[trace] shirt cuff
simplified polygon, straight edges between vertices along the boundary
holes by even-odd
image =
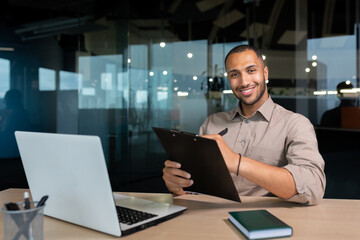
[[[304,181],[304,176],[302,176],[301,171],[298,166],[294,165],[287,165],[283,167],[283,168],[287,169],[293,177],[295,184],[296,189],[298,193],[295,195],[287,199],[284,200],[294,202],[305,204],[317,204],[312,202],[311,198],[312,199],[311,195],[310,195],[305,182]]]

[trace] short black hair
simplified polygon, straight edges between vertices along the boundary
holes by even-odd
[[[341,90],[346,89],[352,89],[353,87],[354,86],[350,83],[348,83],[344,81],[342,82],[340,82],[337,86],[337,93],[341,95],[342,97],[343,93],[341,93]]]
[[[230,50],[228,54],[226,55],[225,60],[225,67],[226,65],[227,58],[230,57],[228,56],[234,53],[238,53],[243,52],[248,50],[253,51],[256,55],[261,61],[264,67],[265,65],[265,64],[262,57],[263,55],[261,50],[253,46],[249,45],[239,45]]]

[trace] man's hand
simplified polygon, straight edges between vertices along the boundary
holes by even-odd
[[[181,164],[173,161],[167,160],[165,162],[165,166],[163,169],[163,178],[168,189],[171,192],[178,195],[181,195],[186,193],[183,189],[183,188],[191,186],[193,184],[193,180],[190,179],[191,175],[188,173],[180,169],[181,168]]]
[[[231,148],[230,148],[222,137],[218,134],[214,134],[210,135],[204,135],[200,136],[202,137],[215,140],[216,141],[219,148],[226,164],[230,172],[235,173],[237,173],[238,162],[239,160],[239,156],[237,153],[233,152]]]

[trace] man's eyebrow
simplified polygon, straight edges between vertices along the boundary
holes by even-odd
[[[233,70],[228,71],[228,73],[237,72],[239,70],[235,69],[231,69]]]
[[[246,67],[246,69],[253,68],[258,68],[258,65],[254,64],[252,65],[250,65]]]
[[[246,67],[245,68],[245,69],[254,68],[258,68],[258,65],[254,64],[253,64],[251,65],[250,65]],[[232,69],[227,72],[228,73],[237,72],[241,71],[238,69]]]

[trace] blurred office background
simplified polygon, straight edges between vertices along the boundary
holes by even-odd
[[[269,91],[274,101],[288,109],[307,116],[316,128],[320,150],[326,162],[327,186],[326,197],[360,198],[360,178],[358,172],[360,168],[359,133],[359,90],[360,0],[162,0],[156,1],[134,0],[56,0],[50,1],[6,0],[1,2],[0,11],[0,188],[17,187],[26,187],[26,181],[13,135],[14,130],[27,130],[44,132],[97,135],[101,138],[113,189],[119,191],[166,192],[161,175],[166,155],[152,130],[152,126],[195,132],[209,114],[234,108],[237,102],[231,92],[224,68],[224,56],[235,45],[249,43],[262,49],[265,61],[270,68]],[[337,125],[323,125],[322,118],[324,111],[337,109],[330,119],[340,119]],[[339,97],[344,97],[352,103],[345,109],[349,120],[344,121]],[[341,81],[350,86],[338,95],[337,86]]]

